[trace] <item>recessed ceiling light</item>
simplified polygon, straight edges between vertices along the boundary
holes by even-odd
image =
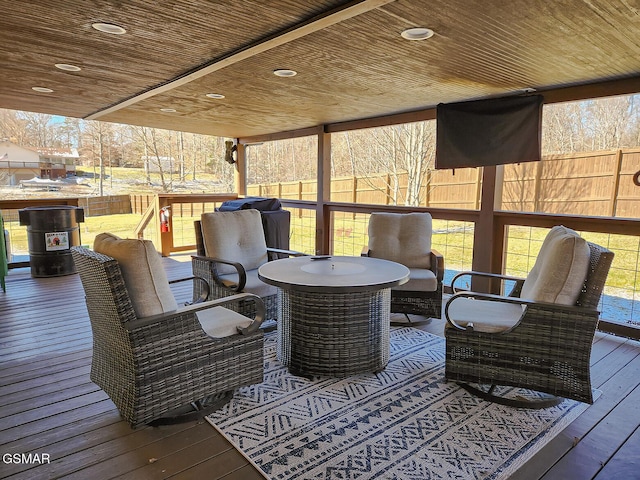
[[[418,28],[413,28],[407,29],[401,32],[401,36],[405,39],[410,40],[424,40],[429,38],[433,36],[434,32],[430,29],[421,27],[416,27]]]
[[[210,94],[206,94],[205,96],[212,99],[224,99],[226,95],[214,93],[208,93]]]
[[[101,22],[97,22],[92,24],[93,28],[101,32],[110,34],[121,35],[126,33],[126,30],[124,28],[114,24],[105,23]]]
[[[49,88],[43,87],[32,87],[32,90],[42,93],[51,93],[55,90]]]
[[[297,73],[297,72],[293,70],[287,69],[277,69],[273,71],[274,75],[281,77],[292,77],[298,74]]]
[[[172,108],[162,108],[159,110],[165,113],[176,113],[177,111],[176,109]]]
[[[75,65],[70,64],[58,63],[54,65],[56,66],[55,67],[61,70],[72,72],[76,72],[81,70],[81,68]]]

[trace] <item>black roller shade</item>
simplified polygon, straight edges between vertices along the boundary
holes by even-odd
[[[543,97],[539,95],[530,95],[445,104],[438,104],[437,109],[437,118],[436,169],[450,169],[538,161],[541,157],[541,129]]]

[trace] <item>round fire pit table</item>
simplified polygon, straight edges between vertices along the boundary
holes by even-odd
[[[307,256],[276,260],[262,265],[258,272],[259,278],[266,283],[279,287],[278,359],[286,366],[292,374],[306,377],[321,376],[343,377],[366,372],[377,372],[384,369],[389,360],[389,335],[391,287],[407,283],[409,276],[408,268],[395,262],[367,257],[354,257]]]

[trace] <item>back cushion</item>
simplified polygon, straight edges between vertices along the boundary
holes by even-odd
[[[267,249],[260,212],[254,209],[236,211],[207,213],[201,215],[201,227],[206,256],[222,259],[239,263],[247,270],[256,269],[268,261]],[[218,270],[219,274],[236,273],[234,267],[218,264]]]
[[[552,228],[542,245],[534,266],[527,277],[522,288],[521,298],[536,301],[569,305],[575,305],[584,284],[589,266],[590,256],[590,250],[587,242],[574,231],[562,226]]]
[[[402,214],[373,212],[370,217],[368,227],[370,256],[398,262],[410,268],[424,268],[429,269],[431,265],[431,250],[432,218],[429,213],[415,213]]]
[[[130,299],[137,316],[141,318],[176,310],[178,307],[171,291],[161,259],[150,240],[122,239],[109,233],[101,233],[94,239],[94,251],[111,257],[118,261]]]

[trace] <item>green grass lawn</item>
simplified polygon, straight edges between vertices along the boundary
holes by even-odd
[[[607,282],[609,287],[636,291],[640,289],[638,266],[640,262],[640,238],[633,236],[600,234],[587,232],[582,235],[588,240],[613,250],[616,255]],[[474,231],[471,223],[434,220],[433,248],[437,250],[444,256],[446,269],[457,271],[471,270]],[[524,277],[532,267],[540,247],[548,230],[542,228],[510,227],[507,245],[506,274]],[[335,213],[334,218],[333,255],[360,255],[368,240],[367,231],[368,215],[359,214]],[[124,238],[135,238],[135,229],[141,218],[137,213],[105,216],[85,217],[85,222],[79,224],[82,244],[91,246],[96,235],[102,232],[109,232]],[[291,221],[290,248],[310,254],[315,253],[315,216],[309,211],[292,210]],[[193,222],[198,218],[173,216],[174,245],[195,245]],[[14,254],[28,254],[27,229],[19,225],[17,221],[5,221],[5,228],[10,231],[11,247]],[[150,225],[145,232],[145,238],[155,239],[155,225]]]

